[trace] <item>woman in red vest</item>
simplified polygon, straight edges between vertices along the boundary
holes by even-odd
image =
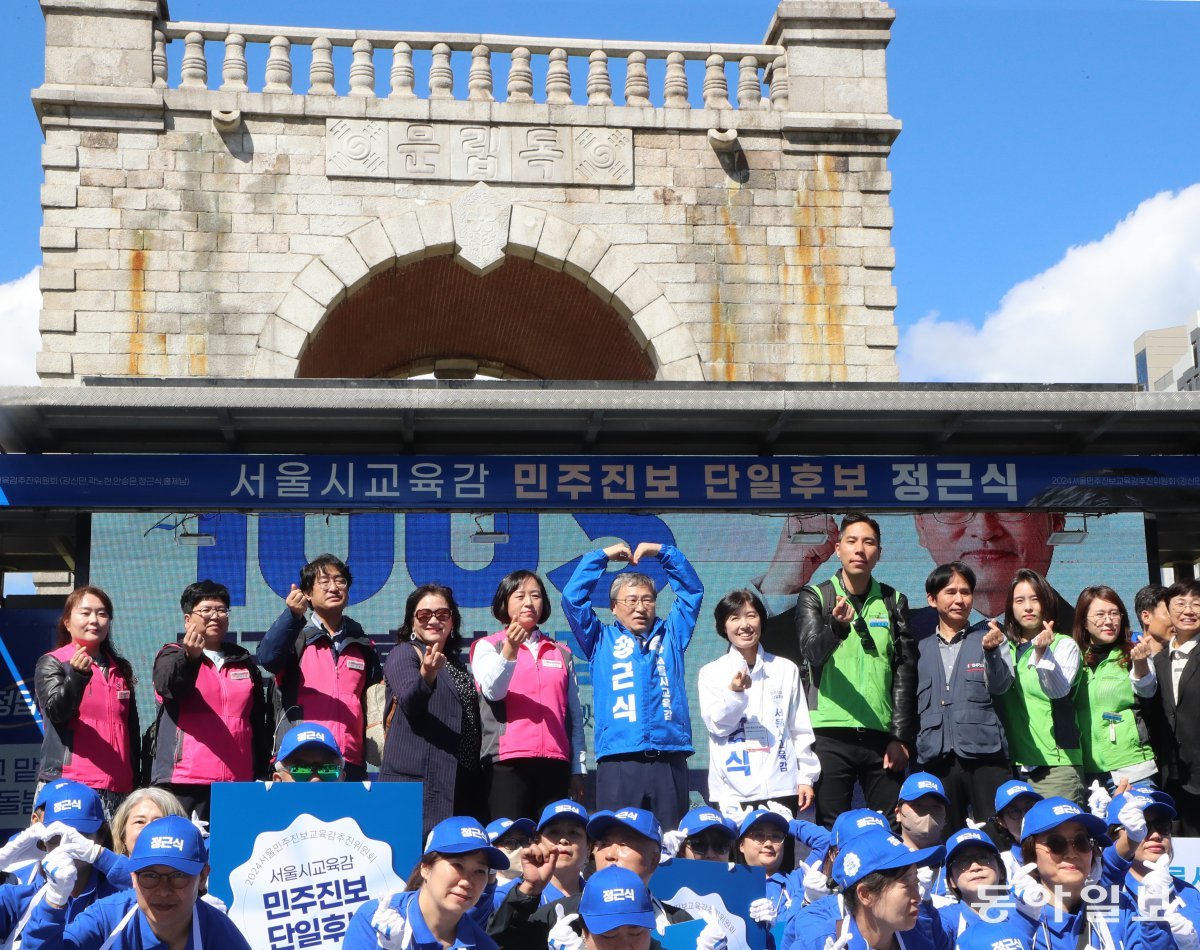
[[[136,682],[129,663],[115,651],[111,639],[113,607],[110,597],[99,587],[83,586],[68,595],[57,628],[57,648],[39,658],[35,668],[35,687],[38,704],[45,718],[45,734],[41,751],[40,784],[62,777],[82,783],[98,792],[108,821],[124,796],[139,784],[138,766],[140,734],[134,688]]]

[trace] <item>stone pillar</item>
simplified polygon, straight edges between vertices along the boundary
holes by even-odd
[[[153,29],[156,18],[168,19],[165,0],[40,0],[46,26],[45,85],[55,87],[96,87],[151,88],[153,81]]]

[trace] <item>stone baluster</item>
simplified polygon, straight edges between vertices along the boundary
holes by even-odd
[[[432,62],[429,75],[430,95],[431,99],[444,99],[453,98],[453,73],[450,59],[451,53],[450,47],[444,43],[439,43],[432,48]]]
[[[412,48],[407,42],[399,42],[393,48],[393,62],[390,75],[391,81],[391,87],[390,98],[414,98],[415,71],[412,60]]]
[[[759,69],[757,57],[747,56],[741,59],[739,65],[739,78],[737,90],[737,107],[743,111],[763,108],[761,82],[759,76]]]
[[[152,56],[153,88],[163,88],[168,85],[167,74],[166,36],[164,32],[155,29]]]
[[[263,90],[266,93],[279,93],[286,94],[292,92],[292,66],[290,56],[290,40],[282,36],[275,36],[270,43],[270,50],[265,70],[266,83]]]
[[[709,109],[727,110],[732,108],[728,96],[728,83],[725,68],[725,60],[721,55],[713,54],[707,58],[705,76],[703,87],[703,96],[705,107]]]
[[[609,69],[607,53],[602,50],[596,50],[589,55],[589,68],[587,84],[588,105],[612,105],[612,84]]]
[[[493,101],[493,81],[489,47],[480,43],[472,49],[472,59],[468,79],[468,99],[475,101]]]
[[[771,107],[776,111],[786,111],[789,106],[788,75],[787,76],[786,56],[780,55],[774,60],[772,65],[769,90]]]
[[[330,96],[335,95],[336,91],[333,84],[334,78],[334,69],[332,57],[332,43],[327,37],[319,37],[312,42],[312,57],[310,67],[310,81],[308,95]]]
[[[247,81],[248,73],[245,55],[245,39],[241,34],[231,33],[225,39],[225,52],[222,73],[221,91],[248,91]]]
[[[649,84],[646,66],[646,57],[644,53],[636,51],[629,54],[627,61],[625,89],[625,101],[627,106],[633,106],[642,107],[650,105],[649,94]]]
[[[554,48],[549,55],[549,62],[546,79],[547,103],[552,104],[568,104],[572,103],[571,94],[571,82],[566,51],[560,48]]]
[[[198,32],[189,32],[185,38],[185,51],[181,66],[181,88],[207,88],[207,66],[204,47],[204,36]]]
[[[683,53],[675,51],[668,54],[664,88],[664,106],[668,108],[690,108],[690,103],[688,99],[688,83],[684,64],[685,60]]]
[[[373,44],[367,39],[357,39],[353,45],[353,60],[350,70],[350,95],[360,97],[374,97],[375,71],[373,59]]]
[[[532,102],[533,82],[530,50],[524,47],[518,47],[512,51],[510,69],[507,86],[507,102]]]

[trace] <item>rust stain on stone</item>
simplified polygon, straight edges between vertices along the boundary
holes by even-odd
[[[736,317],[730,305],[723,301],[721,289],[724,280],[720,279],[713,282],[714,296],[711,308],[711,322],[712,340],[711,358],[714,366],[719,367],[724,381],[735,381],[737,374],[735,359],[735,346],[737,335],[735,323]],[[719,209],[730,253],[730,264],[745,264],[747,257],[745,246],[742,241],[739,228],[726,204]]]
[[[141,358],[145,350],[145,336],[144,332],[145,314],[145,289],[146,251],[138,248],[131,252],[129,285],[130,295],[130,332],[128,374],[132,376],[140,375]]]

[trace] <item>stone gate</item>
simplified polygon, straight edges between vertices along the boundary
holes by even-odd
[[[90,377],[474,377],[712,381],[891,381],[897,378],[887,156],[900,126],[888,113],[885,58],[894,12],[879,0],[784,0],[760,45],[695,44],[251,26],[173,21],[161,0],[41,0],[47,35],[45,83],[32,94],[43,129],[44,207],[40,376],[50,384]]]

